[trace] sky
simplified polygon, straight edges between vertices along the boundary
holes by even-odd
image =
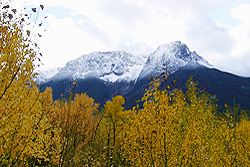
[[[169,43],[178,40],[187,45],[191,51],[195,51],[218,69],[239,75],[250,77],[250,0],[41,0],[15,0],[15,4],[21,6],[25,6],[28,13],[31,13],[31,7],[38,7],[42,3],[45,8],[39,11],[39,21],[44,24],[40,27],[43,37],[39,39],[39,45],[43,54],[42,61],[44,65],[41,69],[47,69],[57,67],[62,67],[70,60],[78,58],[84,54],[88,54],[95,51],[126,50],[132,49],[135,43],[148,48],[145,52],[149,52],[155,50],[160,45]],[[31,19],[35,20],[34,14]],[[42,19],[47,15],[47,19]]]

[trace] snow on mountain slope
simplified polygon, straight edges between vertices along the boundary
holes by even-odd
[[[209,67],[211,66],[206,60],[201,57],[195,52],[191,52],[185,44],[183,44],[179,41],[176,41],[169,44],[162,45],[158,47],[156,51],[149,55],[148,59],[141,73],[139,78],[149,77],[150,75],[154,75],[161,71],[162,71],[163,68],[167,68],[167,71],[173,73],[178,70],[178,69],[187,65],[195,67],[201,65]]]
[[[52,78],[53,77],[59,72],[60,68],[53,68],[51,69],[39,72],[38,73],[37,78],[36,78],[38,83],[40,83],[48,81],[48,79]]]
[[[113,51],[109,52],[94,52],[90,54],[81,56],[81,57],[74,60],[68,62],[65,67],[61,68],[56,75],[48,80],[55,80],[71,78],[76,79],[83,79],[87,77],[95,77],[103,80],[109,82],[114,82],[122,80],[133,81],[137,79],[141,70],[143,67],[145,60],[138,56],[134,56],[124,51]]]
[[[84,55],[74,60],[68,62],[65,67],[52,71],[44,72],[38,75],[38,82],[46,82],[51,80],[72,79],[84,79],[87,77],[93,77],[98,78],[107,82],[127,81],[128,82],[132,81],[153,75],[159,72],[164,68],[165,68],[172,73],[176,71],[180,68],[185,66],[187,68],[196,68],[201,65],[203,66],[212,67],[209,63],[195,52],[191,52],[186,45],[181,43],[180,41],[176,41],[169,44],[162,45],[157,48],[153,53],[148,56],[144,54],[150,51],[149,50],[148,47],[143,44],[139,43],[134,43],[132,49],[128,51],[130,52],[122,51],[98,52],[94,52],[90,54]],[[139,52],[135,52],[136,48],[138,48]]]

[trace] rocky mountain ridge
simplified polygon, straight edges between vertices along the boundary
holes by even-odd
[[[176,71],[180,68],[188,64],[192,64],[210,66],[208,62],[197,54],[196,52],[191,52],[186,45],[178,41],[176,41],[169,44],[162,45],[158,47],[155,51],[148,56],[138,54],[134,55],[125,51],[96,52],[91,53],[80,57],[74,60],[69,61],[64,67],[54,71],[55,73],[51,75],[53,73],[46,71],[39,74],[38,79],[38,83],[47,82],[51,80],[74,79],[72,80],[83,79],[90,77],[98,78],[106,82],[118,82],[125,81],[129,82],[133,81],[135,82],[139,78],[147,77],[150,75],[154,75],[158,72],[165,66],[167,66],[167,70],[172,73]]]

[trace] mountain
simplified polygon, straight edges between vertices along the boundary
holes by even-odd
[[[199,65],[211,66],[206,60],[201,57],[195,52],[191,52],[186,45],[181,43],[180,41],[176,41],[171,43],[160,46],[154,52],[148,56],[145,56],[145,50],[149,50],[147,47],[140,43],[134,43],[132,48],[134,49],[134,47],[142,48],[142,54],[137,53],[134,55],[125,51],[98,52],[94,52],[90,54],[82,56],[74,60],[68,62],[65,67],[47,71],[39,74],[37,82],[40,83],[44,83],[53,80],[73,79],[74,80],[80,79],[84,79],[89,77],[98,78],[106,82],[110,82],[115,83],[115,82],[124,81],[128,82],[133,81],[154,75],[161,70],[166,67],[168,71],[172,73],[176,71],[181,67],[188,65],[194,66]]]
[[[242,105],[242,107],[246,109],[250,107],[247,100],[250,98],[250,79],[241,77],[220,71],[216,69],[195,52],[190,51],[188,47],[179,41],[176,41],[171,43],[159,46],[156,50],[147,56],[143,54],[134,54],[124,51],[98,52],[94,52],[80,57],[67,63],[65,67],[57,69],[53,72],[40,73],[37,82],[42,90],[48,87],[52,87],[53,91],[53,98],[58,99],[69,96],[69,91],[71,90],[75,93],[80,93],[85,92],[96,100],[96,102],[103,104],[114,96],[119,94],[124,96],[126,100],[126,108],[130,108],[137,103],[135,102],[141,98],[145,90],[149,85],[150,80],[147,79],[151,76],[155,76],[162,72],[169,72],[173,75],[170,76],[167,84],[171,84],[171,80],[176,80],[179,87],[183,88],[185,91],[185,82],[192,76],[200,82],[200,87],[207,90],[211,94],[216,96],[219,101],[221,107],[224,103],[233,104],[233,98],[237,99],[237,103]],[[77,87],[73,88],[73,82],[77,79]],[[139,45],[138,47],[144,48]]]
[[[187,65],[190,67],[195,67],[200,65],[207,66],[211,66],[206,60],[201,57],[195,52],[191,52],[187,46],[179,41],[178,41],[168,44],[162,45],[158,47],[156,51],[151,54],[150,54],[144,67],[139,77],[141,79],[147,77],[151,75],[155,76],[158,72],[162,71],[163,69],[168,71],[169,72],[173,73],[178,70],[178,69]]]
[[[225,72],[219,70],[214,68],[209,68],[205,66],[192,66],[187,65],[180,68],[175,72],[170,75],[167,80],[162,86],[163,88],[167,85],[171,85],[173,87],[181,88],[184,92],[186,89],[186,83],[192,76],[194,80],[199,82],[199,88],[207,92],[216,97],[217,102],[220,108],[224,108],[224,104],[228,104],[232,106],[235,101],[235,104],[239,104],[242,109],[248,110],[250,109],[250,105],[249,101],[250,97],[250,78],[242,77],[238,76]],[[150,80],[145,77],[138,81],[133,87],[126,95],[128,109],[129,108],[135,105],[134,99],[140,99],[144,92],[145,88],[147,88],[151,80]]]
[[[53,76],[49,75],[46,76],[46,73],[51,74],[47,72],[42,73],[45,75],[40,74],[41,78],[38,77],[38,84],[45,81],[47,82],[53,80],[73,79],[74,80],[80,79],[84,79],[89,77],[98,78],[104,81],[113,83],[115,82],[124,80],[129,81],[135,81],[138,77],[141,70],[145,62],[144,58],[139,56],[134,56],[131,54],[124,51],[113,51],[109,52],[94,52],[90,54],[81,56],[81,57],[74,60],[68,62],[65,67],[59,69]]]
[[[59,72],[60,68],[52,68],[50,69],[49,69],[45,71],[39,72],[37,78],[36,82],[40,84],[41,83],[45,83]]]
[[[125,95],[132,87],[136,81],[146,61],[144,57],[139,56],[135,56],[130,53],[123,51],[113,51],[109,52],[94,52],[90,54],[82,56],[74,60],[68,62],[65,67],[58,69],[52,76],[50,72],[44,72],[39,74],[37,81],[39,83],[42,90],[48,87],[52,87],[53,91],[53,99],[59,99],[63,97],[68,97],[70,89],[72,89],[72,85],[73,81],[77,80],[77,87],[73,91],[77,93],[87,92],[87,94],[95,99],[99,103],[103,104],[105,101],[118,94]]]
[[[186,81],[193,75],[193,79],[199,81],[199,87],[209,93],[215,96],[219,103],[218,103],[221,108],[225,105],[223,104],[228,104],[233,105],[235,99],[235,103],[240,105],[242,109],[250,109],[250,105],[249,101],[250,97],[250,78],[242,77],[215,69],[214,68],[198,67],[200,68],[192,69],[182,68],[177,71],[169,78],[169,82],[171,82],[171,80],[176,80],[177,85],[175,86],[185,88]]]

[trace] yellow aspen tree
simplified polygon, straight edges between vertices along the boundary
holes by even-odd
[[[220,161],[217,163],[221,165],[219,166],[249,166],[250,157],[249,146],[249,139],[250,135],[249,126],[249,117],[245,116],[244,117],[243,111],[240,111],[239,107],[233,106],[233,108],[227,105],[225,105],[226,109],[226,116],[221,119],[222,125],[220,130],[221,132],[220,137],[222,134],[221,144],[223,147],[224,148],[217,150],[221,152]],[[235,113],[240,113],[236,115]]]
[[[24,156],[24,152],[32,138],[34,131],[34,127],[40,123],[37,118],[39,111],[39,91],[33,79],[34,79],[36,75],[34,71],[35,66],[34,62],[38,57],[39,52],[37,45],[31,41],[30,35],[30,31],[22,29],[25,24],[25,17],[16,17],[17,10],[12,8],[7,4],[0,3],[1,12],[0,17],[0,94],[0,166],[11,166],[20,165]]]
[[[106,146],[107,154],[107,160],[108,166],[112,166],[114,162],[114,159],[119,159],[119,157],[117,154],[118,150],[119,150],[118,146],[120,146],[121,132],[122,131],[124,127],[123,127],[126,115],[126,113],[123,106],[125,103],[125,101],[123,97],[119,95],[118,95],[114,97],[113,96],[112,101],[107,101],[105,105],[104,106],[105,110],[104,108],[105,113],[104,116],[106,119],[107,143],[107,148]]]
[[[247,118],[242,118],[238,124],[236,126],[236,145],[237,151],[236,149],[237,155],[237,165],[240,166],[250,166],[250,120],[246,119]]]
[[[122,133],[124,129],[124,122],[126,121],[126,117],[127,113],[124,110],[123,106],[125,102],[124,98],[119,95],[114,97],[113,97],[111,101],[107,101],[103,108],[99,113],[95,113],[96,116],[100,116],[100,119],[95,130],[94,135],[91,139],[89,143],[84,147],[83,153],[85,157],[83,157],[85,165],[92,166],[125,166],[125,161],[123,157],[122,158],[121,142],[123,138]]]
[[[108,124],[109,123],[106,118],[103,117],[103,114],[100,118],[98,114],[99,119],[91,139],[89,141],[83,148],[81,151],[82,151],[82,155],[81,160],[83,163],[81,163],[87,166],[104,166],[109,162],[109,158],[107,158],[107,146],[108,130],[107,128],[109,127]]]
[[[52,95],[52,89],[50,88],[46,88],[44,92],[40,93],[39,98],[39,110],[40,112],[35,115],[34,120],[35,118],[37,123],[33,128],[33,135],[24,152],[26,164],[30,166],[58,166],[59,159],[61,150],[61,137],[60,135],[61,131],[56,124],[53,115],[54,117],[54,107]]]
[[[175,137],[175,132],[173,131],[180,120],[180,112],[183,108],[185,104],[181,102],[177,105],[172,108],[170,102],[172,98],[168,91],[169,90],[159,90],[159,80],[155,80],[151,83],[149,91],[148,89],[142,98],[143,104],[143,108],[141,109],[134,107],[129,118],[125,128],[126,130],[124,143],[123,145],[124,153],[127,159],[132,165],[139,166],[168,166],[170,163],[173,150],[171,153],[170,150],[174,148],[171,143],[173,142],[177,142],[178,138]],[[182,92],[176,91],[180,100],[184,98]]]
[[[98,122],[98,118],[93,116],[93,112],[97,110],[98,104],[94,104],[94,99],[89,97],[85,94],[77,94],[74,99],[68,102],[56,101],[55,104],[54,115],[55,122],[61,130],[61,149],[59,162],[59,166],[76,166],[81,164],[81,159],[77,158],[81,156],[81,150],[87,143],[91,138],[96,127],[96,123]]]
[[[198,166],[196,165],[208,166],[212,160],[209,152],[212,140],[214,137],[214,133],[212,133],[216,127],[214,123],[215,118],[213,114],[215,107],[212,100],[209,95],[199,91],[197,88],[197,84],[190,80],[187,86],[188,90],[185,94],[180,90],[175,89],[171,91],[167,88],[162,90],[159,88],[160,84],[159,79],[152,81],[150,87],[145,93],[142,99],[143,103],[143,108],[134,107],[132,110],[125,127],[125,136],[123,146],[125,156],[128,162],[133,166]]]
[[[180,159],[180,163],[185,166],[195,166],[199,165],[206,166],[210,166],[213,161],[211,156],[213,156],[213,149],[215,149],[213,143],[213,139],[216,137],[214,131],[215,133],[217,123],[215,115],[213,114],[217,109],[210,95],[202,91],[197,88],[198,84],[197,82],[192,81],[192,77],[187,84],[187,91],[185,95],[186,96],[187,104],[185,108],[184,112],[186,123],[186,128],[183,134],[182,156]]]

